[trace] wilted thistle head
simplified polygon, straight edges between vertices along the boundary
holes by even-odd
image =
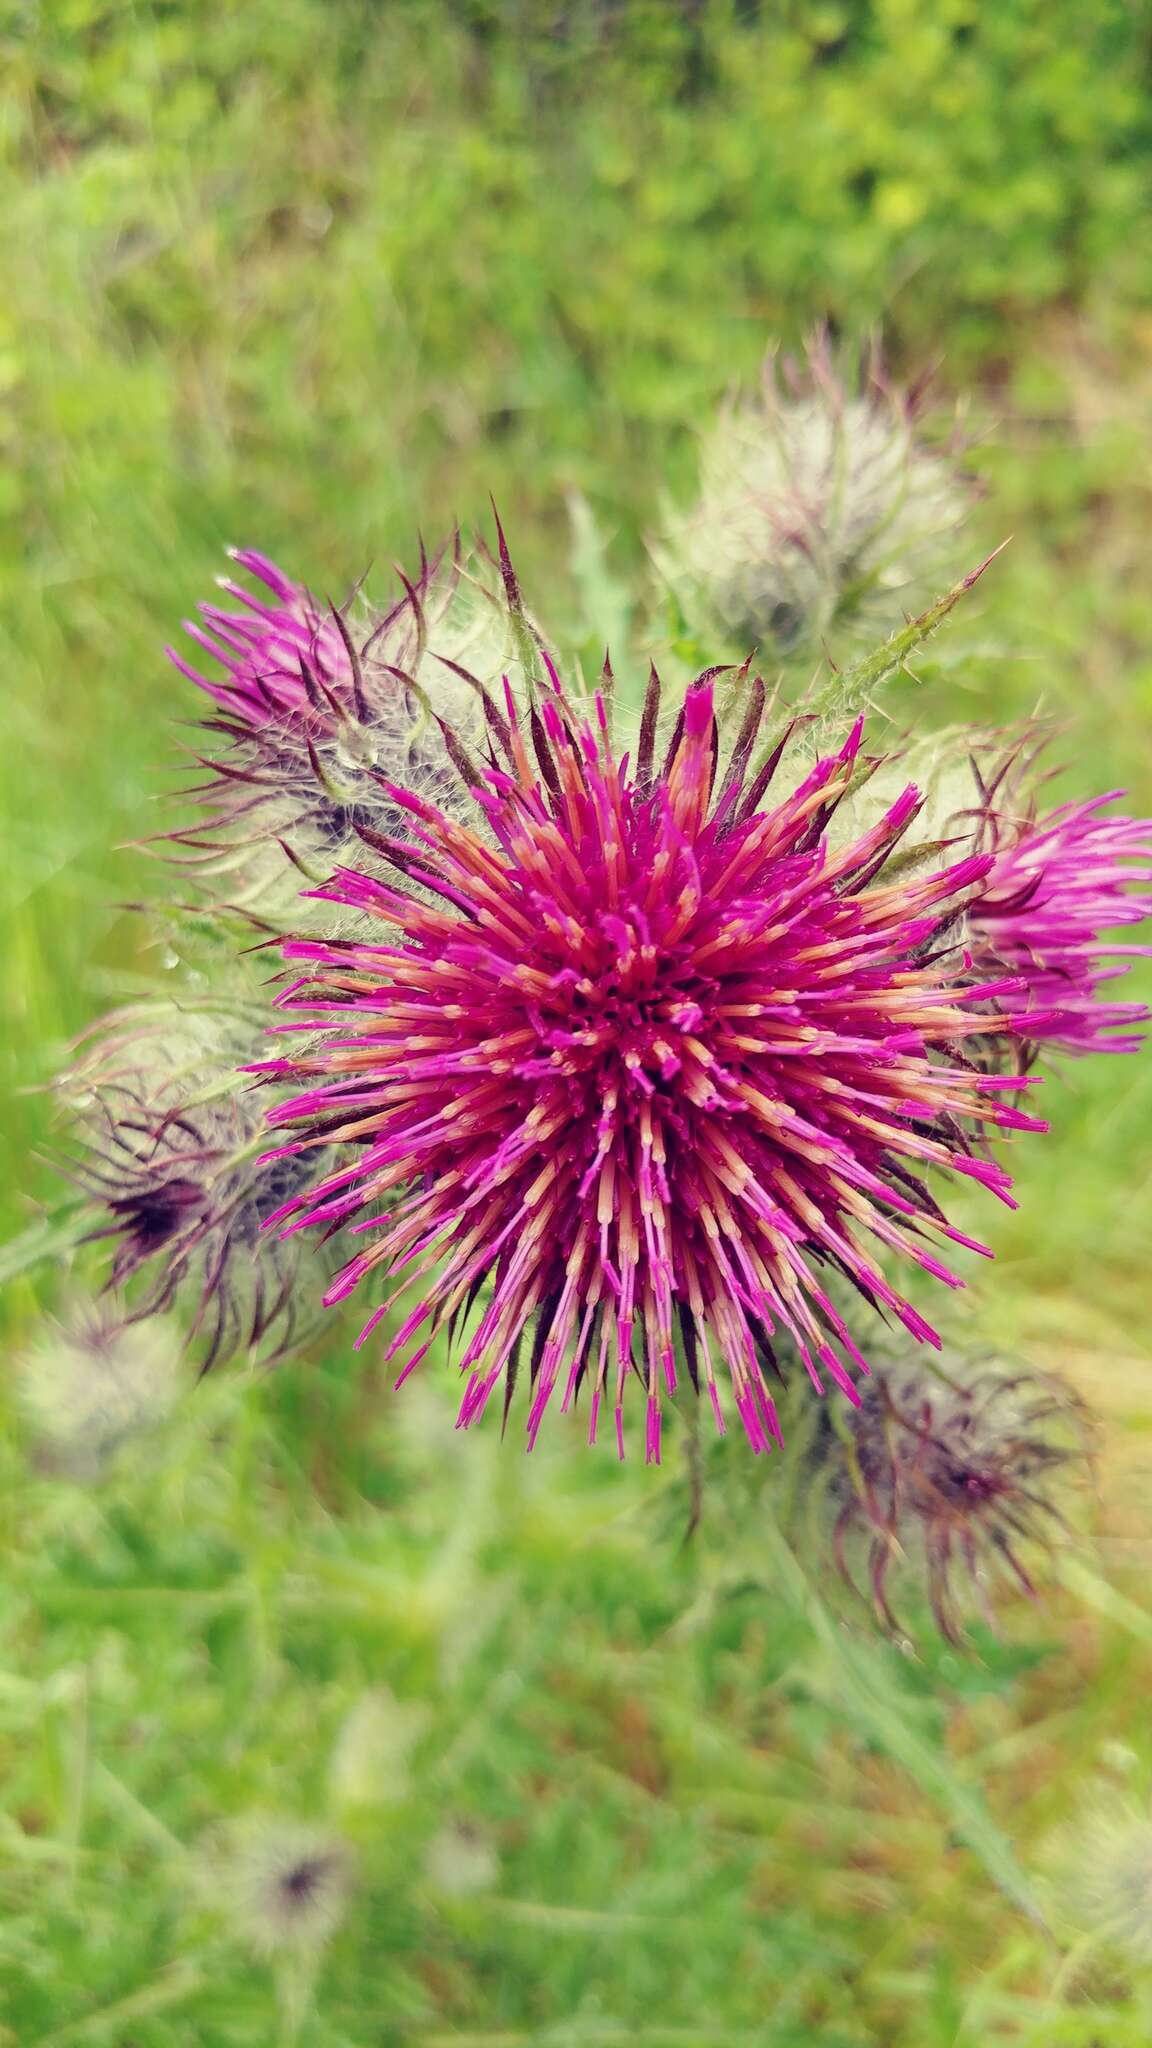
[[[836,1437],[825,1431],[823,1453],[837,1511],[834,1544],[842,1569],[853,1580],[856,1557],[863,1558],[875,1611],[888,1627],[897,1628],[888,1585],[894,1566],[920,1578],[940,1630],[949,1641],[960,1641],[966,1609],[990,1619],[992,1593],[1005,1580],[1033,1595],[1033,1562],[1062,1525],[1060,1483],[1073,1467],[1085,1468],[1088,1444],[1084,1414],[1070,1390],[1054,1377],[950,1356],[938,1372],[912,1364],[881,1367],[869,1382],[859,1406]]]
[[[1142,923],[1152,914],[1152,820],[1105,815],[1123,792],[1117,791],[1038,814],[1034,751],[1019,749],[1002,762],[988,782],[979,777],[977,844],[993,853],[993,863],[974,896],[970,911],[971,944],[977,970],[997,979],[1009,974],[1024,985],[1033,1022],[1024,1019],[1024,1046],[1072,1053],[1136,1051],[1150,1012],[1142,1003],[1103,1001],[1099,991],[1124,973],[1130,960],[1152,954],[1149,944],[1119,945],[1104,935],[1114,929]]]
[[[19,1399],[33,1431],[53,1460],[78,1476],[96,1476],[127,1442],[163,1420],[176,1403],[181,1385],[182,1334],[172,1319],[158,1316],[131,1320],[108,1298],[75,1304],[62,1322],[48,1321],[18,1361],[17,1380]]]
[[[90,1237],[111,1243],[110,1286],[130,1293],[134,1314],[150,1317],[179,1298],[190,1298],[192,1338],[203,1343],[205,1368],[233,1349],[260,1345],[273,1333],[281,1346],[289,1342],[299,1314],[295,1249],[263,1231],[266,1219],[324,1167],[321,1158],[262,1160],[264,1104],[242,1067],[262,1043],[263,1015],[145,1003],[116,1012],[82,1042],[76,1062],[56,1086],[71,1114],[79,1152],[68,1168],[97,1212]]]
[[[329,1941],[344,1918],[353,1874],[348,1846],[341,1838],[318,1826],[270,1817],[255,1817],[237,1827],[224,1848],[208,1859],[213,1897],[229,1914],[235,1933],[257,1952],[269,1955],[284,1951],[317,1950]]]
[[[449,759],[453,748],[484,731],[484,690],[507,673],[517,677],[533,629],[510,607],[498,573],[486,556],[464,560],[458,538],[453,547],[428,561],[386,615],[373,615],[363,603],[325,607],[258,553],[237,551],[236,561],[271,593],[270,602],[230,579],[222,587],[242,611],[203,605],[204,627],[187,621],[185,629],[223,671],[206,677],[169,648],[174,665],[214,699],[218,710],[203,726],[206,742],[197,757],[208,778],[189,792],[203,813],[189,828],[166,836],[206,892],[272,925],[300,924],[301,875],[319,881],[360,849],[360,835],[396,831],[405,823],[386,790],[396,780],[450,803],[458,784]]]
[[[711,679],[688,691],[662,767],[651,752],[659,705],[650,698],[633,766],[616,756],[601,698],[587,721],[573,711],[554,673],[529,722],[508,693],[495,764],[475,788],[471,822],[397,788],[410,830],[393,848],[394,881],[341,870],[318,897],[376,920],[380,943],[299,940],[284,949],[310,976],[285,997],[312,1042],[269,1070],[303,1090],[271,1115],[303,1145],[343,1148],[340,1170],[284,1207],[289,1229],[356,1220],[370,1235],[328,1294],[337,1301],[377,1268],[397,1282],[369,1330],[408,1293],[417,1296],[386,1349],[414,1366],[441,1329],[458,1339],[466,1387],[459,1421],[472,1422],[502,1383],[506,1410],[520,1372],[530,1380],[529,1442],[555,1393],[563,1410],[586,1388],[592,1436],[607,1401],[623,1448],[625,1389],[635,1380],[645,1404],[647,1457],[659,1457],[661,1404],[682,1371],[707,1389],[721,1425],[720,1369],[752,1445],[763,1450],[779,1436],[768,1384],[775,1332],[792,1337],[817,1388],[825,1371],[855,1400],[851,1367],[865,1364],[821,1277],[822,1267],[846,1277],[869,1306],[883,1305],[917,1340],[936,1341],[929,1325],[885,1276],[879,1258],[892,1252],[952,1286],[960,1283],[924,1241],[972,1242],[949,1225],[921,1176],[938,1167],[1006,1195],[1006,1172],[974,1142],[983,1129],[1040,1127],[1001,1096],[1020,1082],[978,1072],[957,1053],[1003,1021],[980,1015],[941,934],[988,862],[972,856],[941,872],[888,882],[883,870],[918,809],[910,787],[870,829],[832,853],[826,833],[861,761],[860,726],[774,805],[767,794],[782,747],[759,736],[765,694],[759,685],[718,791]]]
[[[1116,1786],[1102,1783],[1093,1788],[1081,1803],[1079,1811],[1056,1831],[1048,1846],[1053,1900],[1058,1919],[1075,1935],[1095,1937],[1102,1946],[1142,1966],[1152,1961],[1152,1813],[1147,1802],[1122,1793]]]
[[[721,635],[736,646],[758,645],[767,661],[811,660],[827,646],[836,657],[873,645],[957,580],[959,535],[972,493],[953,456],[927,447],[917,431],[925,387],[902,392],[889,384],[877,353],[869,355],[857,380],[844,380],[834,368],[826,341],[818,336],[801,367],[774,354],[767,358],[758,399],[738,398],[723,410],[702,443],[699,498],[689,514],[673,519],[654,556],[687,623],[703,639]]]

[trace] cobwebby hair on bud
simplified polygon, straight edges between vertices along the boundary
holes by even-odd
[[[809,662],[827,649],[837,659],[868,647],[944,591],[964,568],[959,539],[975,489],[952,448],[929,446],[920,427],[927,383],[903,390],[890,383],[877,348],[868,352],[857,374],[838,369],[822,332],[811,342],[801,364],[773,350],[766,359],[758,396],[737,395],[723,407],[701,441],[699,497],[688,513],[671,513],[651,552],[675,605],[696,637],[741,648],[756,644],[765,663]]]

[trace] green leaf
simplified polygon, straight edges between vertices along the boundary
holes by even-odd
[[[803,708],[824,726],[840,726],[850,722],[873,703],[877,692],[898,673],[908,673],[908,659],[935,632],[1008,544],[1005,540],[978,567],[865,658],[832,675],[827,682],[811,693]]]

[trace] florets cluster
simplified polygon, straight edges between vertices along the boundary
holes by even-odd
[[[88,1234],[102,1245],[120,1335],[170,1309],[185,1314],[205,1358],[284,1347],[341,1258],[325,1300],[363,1299],[401,1378],[434,1348],[463,1372],[462,1424],[525,1390],[529,1445],[549,1412],[581,1406],[623,1448],[631,1409],[642,1406],[647,1458],[658,1459],[666,1406],[687,1384],[762,1451],[781,1442],[780,1379],[835,1385],[849,1445],[837,1507],[842,1551],[864,1562],[881,1613],[895,1549],[917,1556],[944,1632],[958,1626],[958,1573],[982,1590],[990,1558],[1024,1584],[1053,1473],[1044,1383],[1021,1374],[924,1376],[916,1348],[940,1344],[931,1303],[960,1282],[958,1251],[985,1251],[950,1205],[960,1186],[1010,1202],[1006,1142],[1042,1128],[1029,1093],[1034,1055],[1133,1049],[1149,1013],[1111,990],[1141,943],[1114,943],[1152,904],[1152,824],[1114,813],[1112,796],[1042,808],[1029,750],[967,784],[975,737],[916,732],[886,759],[857,716],[973,583],[953,551],[970,494],[952,450],[927,443],[919,391],[894,391],[875,359],[845,381],[818,340],[799,371],[772,359],[758,400],[732,402],[706,440],[701,500],[660,547],[676,623],[676,659],[708,636],[710,666],[687,687],[664,690],[654,667],[629,746],[627,662],[592,695],[551,656],[525,608],[502,533],[495,556],[453,542],[420,565],[383,612],[360,593],[334,606],[253,550],[188,632],[200,655],[171,657],[205,700],[192,819],[164,840],[210,945],[175,999],[115,1013],[82,1050],[62,1087],[77,1125]],[[779,704],[751,665],[755,641],[775,668],[847,653],[894,628],[882,647]],[[253,941],[279,991],[279,1058],[267,1057],[273,993],[234,957]],[[898,1332],[899,1356],[874,1340],[877,1321]]]
[[[460,1421],[477,1417],[501,1382],[508,1400],[527,1343],[530,1442],[557,1387],[562,1408],[587,1386],[592,1436],[607,1399],[622,1449],[625,1390],[637,1378],[645,1396],[647,1455],[659,1456],[661,1397],[675,1392],[678,1366],[706,1384],[721,1427],[724,1381],[755,1449],[779,1437],[767,1380],[777,1331],[790,1336],[817,1387],[825,1373],[855,1399],[853,1371],[868,1369],[820,1274],[834,1268],[920,1340],[936,1341],[928,1322],[885,1275],[879,1253],[893,1253],[950,1286],[959,1283],[929,1241],[972,1242],[948,1224],[921,1176],[939,1168],[1007,1196],[1008,1175],[977,1141],[985,1130],[1043,1128],[1005,1095],[1017,1087],[954,1056],[990,1031],[984,1000],[1014,991],[969,985],[937,942],[989,862],[974,854],[928,877],[889,881],[884,870],[919,807],[912,785],[871,829],[831,853],[826,826],[850,789],[863,744],[860,724],[776,805],[768,797],[778,749],[752,770],[755,729],[747,732],[717,794],[713,688],[706,678],[689,691],[663,768],[616,758],[601,701],[593,723],[578,720],[557,684],[541,708],[532,756],[509,692],[502,762],[487,771],[472,827],[402,790],[415,844],[395,848],[402,878],[418,877],[420,895],[378,877],[342,871],[322,894],[378,920],[380,944],[289,944],[310,978],[287,999],[324,1038],[271,1071],[312,1085],[272,1113],[275,1124],[306,1128],[305,1145],[355,1142],[354,1160],[287,1211],[330,1228],[396,1198],[396,1208],[330,1291],[336,1300],[377,1268],[400,1278],[388,1309],[431,1269],[436,1274],[388,1345],[395,1356],[476,1312],[460,1361],[467,1383]]]

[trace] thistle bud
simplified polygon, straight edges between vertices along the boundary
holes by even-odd
[[[299,892],[364,856],[364,840],[409,836],[409,816],[391,793],[396,784],[451,808],[466,790],[459,766],[503,718],[504,677],[525,696],[536,642],[515,586],[481,553],[465,560],[458,541],[405,582],[401,599],[381,616],[357,599],[342,607],[326,606],[255,551],[238,551],[236,561],[267,595],[228,579],[222,587],[239,610],[203,605],[203,625],[186,621],[186,631],[224,673],[204,675],[170,647],[169,658],[215,702],[197,759],[207,778],[187,791],[201,814],[189,827],[165,836],[209,902],[281,930],[306,925],[311,907]]]
[[[176,1404],[181,1386],[182,1335],[174,1321],[158,1315],[131,1321],[114,1302],[107,1300],[75,1303],[62,1322],[48,1322],[18,1362],[18,1394],[32,1433],[52,1462],[77,1477],[97,1477],[127,1443],[161,1422]]]
[[[1099,1783],[1081,1803],[1079,1811],[1050,1838],[1047,1857],[1053,1918],[1070,1934],[1099,1946],[1101,1951],[1144,1968],[1152,1961],[1152,1812],[1147,1801],[1107,1783]]]
[[[343,1839],[321,1827],[277,1817],[253,1816],[238,1824],[206,1857],[203,1876],[214,1903],[225,1911],[235,1934],[247,1946],[262,1956],[319,1951],[332,1938],[344,1917],[352,1880],[351,1852]]]
[[[56,1087],[71,1115],[79,1153],[68,1170],[93,1204],[92,1238],[111,1245],[110,1285],[130,1299],[134,1316],[153,1316],[181,1298],[192,1303],[192,1337],[203,1344],[205,1368],[233,1350],[256,1348],[273,1334],[280,1349],[289,1341],[298,1321],[297,1244],[264,1231],[265,1222],[283,1203],[308,1187],[324,1163],[322,1150],[269,1158],[263,1093],[244,1068],[262,1047],[264,1018],[240,1008],[199,1009],[146,1003],[113,1014],[81,1045],[77,1061]]]
[[[838,661],[873,645],[952,584],[963,567],[957,544],[973,490],[953,454],[929,447],[918,429],[925,387],[904,391],[890,385],[874,352],[854,381],[837,374],[825,337],[816,337],[801,367],[770,353],[757,398],[737,397],[723,409],[702,442],[698,501],[688,514],[673,517],[653,556],[696,638],[722,637],[734,647],[758,646],[765,662],[809,662],[827,648]]]
[[[835,1462],[831,1493],[836,1510],[833,1546],[842,1570],[853,1584],[862,1563],[876,1613],[890,1629],[898,1626],[889,1589],[894,1568],[919,1578],[941,1632],[950,1642],[959,1642],[968,1613],[992,1620],[994,1593],[1005,1581],[1034,1596],[1037,1568],[1063,1524],[1061,1484],[1077,1465],[1083,1472],[1088,1450],[1085,1418],[1071,1391],[1047,1375],[955,1358],[936,1375],[905,1365],[882,1367],[861,1390],[861,1406],[843,1421],[841,1451],[825,1437],[826,1456]]]
[[[436,1896],[445,1900],[464,1900],[492,1890],[499,1880],[500,1870],[499,1858],[491,1842],[474,1827],[460,1822],[453,1822],[442,1828],[429,1844],[424,1863],[424,1881]]]

